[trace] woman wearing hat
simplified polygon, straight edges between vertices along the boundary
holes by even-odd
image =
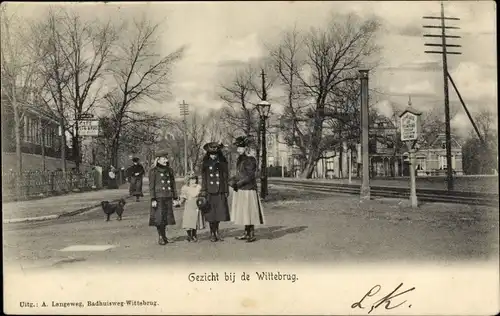
[[[257,191],[256,174],[257,166],[257,162],[254,157],[247,155],[248,137],[242,136],[237,138],[234,144],[237,148],[239,155],[236,167],[236,175],[230,181],[230,185],[234,190],[231,207],[231,217],[233,222],[237,225],[245,225],[245,233],[241,236],[235,238],[239,240],[245,240],[248,242],[252,242],[256,240],[254,230],[254,226],[260,224],[264,224],[264,215],[260,200]]]
[[[201,169],[201,174],[202,178],[200,195],[206,197],[209,207],[207,211],[204,215],[206,220],[209,224],[212,242],[223,241],[219,233],[219,223],[223,221],[229,221],[230,217],[227,197],[229,192],[228,181],[228,163],[222,152],[223,145],[215,142],[204,144],[203,148],[207,154],[203,157]]]
[[[131,160],[133,161],[133,165],[128,168],[126,173],[130,183],[129,190],[130,196],[136,196],[136,200],[138,203],[139,198],[143,196],[142,187],[145,171],[143,167],[139,162],[139,158],[135,157]]]
[[[177,199],[177,195],[174,171],[169,167],[168,154],[166,151],[158,151],[153,167],[150,171],[149,176],[149,184],[151,199],[151,206],[149,226],[156,226],[159,237],[158,243],[161,245],[165,245],[169,242],[166,235],[166,226],[176,224],[173,211],[173,200]]]

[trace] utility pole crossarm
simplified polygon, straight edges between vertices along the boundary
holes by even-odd
[[[424,25],[422,26],[425,28],[436,28],[441,29],[444,27],[440,26]],[[448,29],[460,29],[460,27],[450,26],[446,26],[443,28]]]
[[[445,54],[445,52],[441,51],[423,51],[426,53],[432,53],[441,54]],[[451,52],[447,51],[446,54],[460,55],[463,53],[459,52]]]
[[[440,19],[451,20],[460,20],[460,18],[452,17],[442,17],[428,16],[424,16],[421,18],[426,19],[435,19],[442,20]]]
[[[430,34],[425,34],[422,36],[427,37],[431,37],[442,38],[443,36],[444,35]],[[446,35],[443,37],[448,38],[461,38],[461,36],[453,35]]]
[[[441,44],[426,43],[423,45],[428,46],[442,47],[442,44]],[[453,44],[446,44],[447,47],[462,47],[461,45]]]

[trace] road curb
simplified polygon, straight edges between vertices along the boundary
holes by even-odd
[[[56,214],[36,217],[24,218],[16,218],[7,220],[3,220],[3,223],[6,224],[14,223],[29,222],[42,221],[61,218],[64,217],[69,217],[80,214],[100,206],[100,203],[78,209],[74,211],[67,212],[60,214]],[[113,203],[118,202],[121,198],[119,199],[112,200],[109,202]]]

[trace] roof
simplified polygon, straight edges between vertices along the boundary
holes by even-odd
[[[32,114],[38,117],[44,118],[56,124],[59,124],[58,119],[48,111],[41,108],[41,107],[32,106],[28,106],[24,108],[24,111]],[[4,99],[2,99],[2,106],[3,108],[12,109],[11,105]]]
[[[423,113],[419,111],[410,106],[406,108],[400,115],[401,118],[405,113],[409,112],[416,115],[420,115]]]
[[[439,138],[445,138],[447,134],[443,133],[433,133],[426,139],[428,146],[428,147],[432,147]],[[451,140],[453,144],[453,142],[460,147],[462,146],[458,143],[458,142],[455,137],[455,135],[451,134]],[[452,148],[454,147],[453,145]]]

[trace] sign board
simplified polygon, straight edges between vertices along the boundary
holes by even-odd
[[[78,134],[81,136],[98,136],[99,134],[99,121],[97,120],[79,120],[78,123]]]
[[[85,119],[89,120],[87,119],[94,119],[94,115],[90,113],[83,113],[79,115],[79,119],[83,120]]]
[[[408,141],[417,140],[420,132],[420,116],[411,112],[407,112],[402,115],[400,119],[401,129],[401,141]]]

